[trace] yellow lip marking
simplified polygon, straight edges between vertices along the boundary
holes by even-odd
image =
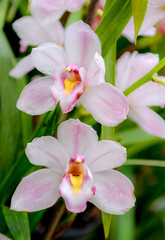
[[[64,82],[65,88],[64,92],[67,93],[71,93],[73,89],[73,88],[77,82],[78,81],[74,82],[69,79],[65,79]]]
[[[81,188],[80,188],[82,184],[83,180],[83,174],[81,174],[78,176],[73,176],[71,173],[70,176],[71,183],[73,186],[72,190],[73,190],[74,193],[77,193],[81,191]]]

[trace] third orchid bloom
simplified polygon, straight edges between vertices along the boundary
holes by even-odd
[[[104,76],[105,74],[105,67],[103,58],[101,56],[101,46],[100,41],[97,36],[88,25],[80,21],[72,24],[66,29],[64,43],[65,41],[65,50],[56,44],[52,43],[48,43],[41,45],[33,50],[31,56],[32,62],[37,69],[48,76],[36,79],[25,87],[17,103],[17,107],[21,110],[32,115],[38,115],[50,110],[53,110],[58,102],[59,100],[61,108],[64,113],[71,111],[78,101],[90,112],[97,121],[106,126],[115,126],[125,119],[128,112],[128,106],[127,101],[122,92],[110,84],[105,82]]]

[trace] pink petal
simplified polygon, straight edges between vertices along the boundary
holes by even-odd
[[[128,96],[128,99],[131,105],[144,106],[164,106],[165,104],[165,87],[158,83],[150,81],[150,82],[147,83],[143,85],[133,92]]]
[[[165,122],[159,115],[149,108],[144,106],[130,106],[129,117],[131,119],[137,123],[140,127],[149,133],[157,136],[163,138],[165,138]]]
[[[46,30],[36,21],[36,19],[31,16],[26,16],[16,20],[13,24],[13,28],[19,37],[19,38],[23,40],[29,45],[36,46],[42,43],[51,41],[49,36],[50,35],[46,34]]]
[[[158,54],[147,53],[143,54],[138,54],[138,52],[134,52],[131,54],[127,52],[124,54],[123,54],[117,62],[116,67],[116,87],[123,91],[146,74],[159,63],[159,58]]]
[[[86,172],[83,177],[84,177],[83,182],[80,188],[81,188],[79,192],[74,192],[73,187],[71,183],[70,178],[69,176],[66,176],[63,178],[59,188],[59,193],[61,197],[65,200],[66,206],[69,211],[76,213],[83,212],[86,208],[86,202],[93,197],[93,193],[94,194],[92,190],[93,184],[93,178],[88,168],[84,166]]]
[[[83,123],[78,120],[72,119],[70,119],[66,121],[61,123],[58,128],[58,132],[57,133],[58,139],[65,147],[71,158],[72,156],[78,153],[82,155],[88,147],[89,147],[97,141],[98,139],[96,132],[94,131],[92,127]]]
[[[63,66],[64,70],[67,63],[67,57],[62,47],[59,46],[53,43],[45,43],[36,48],[33,49],[31,54],[31,58],[32,62],[37,69],[43,73],[46,74],[50,75],[54,73],[52,72],[58,71],[59,67]]]
[[[34,69],[34,66],[31,61],[31,57],[32,56],[28,55],[25,57],[17,63],[15,67],[9,72],[9,75],[15,78],[19,78],[23,76]]]
[[[105,82],[104,75],[105,77],[105,66],[103,58],[97,53],[96,53],[90,65],[87,73],[88,83],[89,86],[94,86],[98,85],[103,82]]]
[[[121,166],[126,160],[126,149],[123,147],[118,143],[113,141],[103,140],[102,141],[96,142],[85,151],[84,156],[87,165],[90,169],[92,173],[94,172],[103,171]]]
[[[72,62],[76,63],[79,67],[84,67],[86,71],[87,70],[96,52],[100,53],[101,55],[101,45],[100,41],[97,36],[92,29],[88,25],[81,21],[79,21],[72,24],[68,27],[67,28],[65,32],[65,46],[69,59],[70,62]]]
[[[27,156],[29,160],[32,164],[39,165],[51,168],[53,168],[54,171],[63,173],[66,166],[69,161],[69,157],[65,150],[65,149],[61,143],[55,138],[50,136],[42,136],[44,137],[36,138],[30,143],[28,143],[25,151]]]
[[[65,1],[66,7],[66,9],[71,12],[73,12],[77,11],[83,7],[83,3],[87,1],[85,0],[67,0]]]
[[[94,184],[96,188],[96,191],[95,196],[89,201],[91,202],[95,205],[102,211],[112,214],[116,214],[118,215],[123,214],[133,207],[135,202],[134,192],[134,188],[132,184],[129,179],[119,172],[118,172],[114,170],[106,170],[108,171],[94,173],[93,176],[94,180]]]
[[[55,102],[51,96],[49,89],[49,88],[53,81],[52,78],[48,77],[42,77],[37,79],[36,79],[29,83],[23,90],[17,102],[17,107],[18,109],[31,115],[38,115],[54,109],[57,103],[58,102]]]
[[[32,173],[26,177],[22,179],[22,180],[18,186],[12,198],[11,203],[11,208],[12,210],[21,211],[25,211],[30,212],[37,211],[50,207],[55,204],[55,203],[59,197],[58,190],[58,189],[62,176],[56,172],[52,170],[48,169],[43,169]]]
[[[86,92],[81,96],[80,101],[85,108],[89,111],[98,122],[106,126],[115,126],[122,122],[122,121],[126,119],[126,116],[128,112],[128,106],[127,101],[124,95],[119,90],[108,83],[101,83],[100,85],[92,87],[86,90]]]

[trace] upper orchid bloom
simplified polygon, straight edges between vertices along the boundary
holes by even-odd
[[[73,12],[77,11],[82,8],[83,4],[86,0],[30,0],[30,9],[31,13],[35,15],[39,20],[41,20],[45,22],[49,22],[60,19],[62,15],[63,15],[65,11]]]
[[[165,0],[149,0],[149,1],[145,17],[142,25],[138,35],[149,36],[153,36],[156,32],[156,28],[153,27],[153,26],[164,18],[165,18]],[[126,26],[122,33],[122,35],[123,35],[128,38],[131,42],[133,42],[135,41],[135,37],[134,26],[133,17],[132,17]]]
[[[66,206],[69,211],[77,213],[84,211],[86,208],[86,202],[89,201],[105,212],[113,214],[123,214],[134,206],[135,199],[133,186],[129,179],[119,172],[111,169],[121,166],[126,160],[126,149],[116,142],[107,140],[99,141],[96,133],[92,128],[92,127],[82,123],[78,120],[70,119],[60,124],[57,132],[58,140],[53,137],[47,136],[36,138],[26,146],[26,154],[32,164],[44,166],[47,168],[32,173],[23,179],[16,189],[11,201],[11,209],[18,211],[26,211],[30,212],[37,211],[50,207],[55,204],[55,203],[60,196],[65,200]]]
[[[158,83],[156,83],[151,81],[146,83],[128,95],[129,109],[128,117],[134,121],[142,128],[151,134],[156,135],[162,138],[165,138],[165,122],[159,115],[148,107],[155,106],[164,106],[165,102],[165,87]],[[158,64],[159,58],[157,54],[148,53],[144,54],[138,54],[136,51],[132,54],[128,53],[123,54],[121,58],[117,61],[116,68],[116,87],[123,91],[131,85],[150,71],[154,66]]]
[[[17,107],[21,110],[32,115],[38,115],[50,110],[53,110],[58,102],[59,101],[63,112],[66,113],[72,110],[78,100],[93,116],[100,123],[107,126],[114,126],[125,120],[128,110],[128,105],[125,97],[122,92],[110,84],[105,82],[104,78],[105,72],[104,60],[101,56],[101,45],[97,35],[93,32],[89,26],[81,21],[72,24],[65,30],[65,50],[61,47],[52,43],[43,44],[33,50],[31,56],[32,62],[37,69],[43,73],[51,76],[44,77],[40,78],[33,81],[25,87],[17,103]]]
[[[60,45],[63,45],[64,37],[64,30],[62,24],[58,21],[55,20],[51,22],[45,23],[41,20],[41,21],[38,20],[35,15],[31,16],[26,16],[21,18],[17,20],[13,23],[13,28],[21,40],[20,43],[20,52],[25,52],[28,45],[34,46],[38,46],[40,44],[48,42],[53,42]],[[17,63],[16,67],[11,70],[9,74],[13,77],[17,78],[21,77],[30,71],[34,69],[34,67],[31,61],[30,55],[27,56]]]

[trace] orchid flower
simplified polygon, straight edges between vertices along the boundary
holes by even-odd
[[[101,44],[97,36],[88,25],[80,21],[72,24],[65,30],[65,50],[56,44],[52,43],[43,44],[38,47],[33,49],[31,56],[32,62],[35,67],[44,74],[48,74],[49,76],[36,79],[26,86],[22,92],[17,103],[17,108],[31,115],[38,115],[55,108],[56,104],[60,101],[60,105],[63,112],[66,113],[72,110],[78,100],[93,116],[100,123],[107,126],[114,126],[125,120],[128,110],[128,105],[125,97],[122,92],[110,84],[105,82],[104,78],[105,72],[104,60],[101,56]]]
[[[25,152],[31,163],[37,165],[45,166],[45,168],[32,173],[24,178],[18,186],[11,200],[11,209],[18,211],[26,211],[30,212],[37,211],[50,207],[55,204],[55,203],[60,196],[65,200],[66,206],[69,211],[77,213],[81,212],[85,210],[87,201],[89,201],[105,212],[113,214],[123,214],[134,206],[135,199],[133,186],[129,179],[119,172],[112,169],[121,166],[126,160],[126,149],[116,142],[105,140],[99,141],[96,133],[91,126],[82,123],[78,120],[70,119],[59,125],[57,133],[58,140],[53,137],[47,136],[36,138],[30,143],[28,143]]]
[[[164,18],[165,18],[165,0],[149,0],[149,1],[145,17],[142,25],[138,35],[149,36],[151,36],[155,35],[156,31],[156,27],[155,29],[153,26]],[[133,42],[135,41],[135,37],[134,26],[133,17],[132,17],[126,26],[122,33],[122,35],[123,35],[128,38],[131,42]]]
[[[31,13],[35,15],[39,20],[46,22],[50,22],[53,20],[57,20],[61,18],[65,11],[73,12],[77,11],[82,8],[83,4],[86,0],[30,0],[30,9]]]
[[[2,234],[0,234],[0,240],[11,240],[11,239],[7,237]]]
[[[159,106],[163,107],[165,103],[165,87],[158,83],[153,82],[149,81],[128,95],[129,109],[128,117],[134,121],[143,129],[149,133],[160,137],[165,139],[165,121],[156,113],[149,107],[154,106]],[[150,71],[154,66],[158,64],[159,58],[157,54],[148,53],[142,54],[138,54],[136,51],[132,54],[127,52],[117,61],[116,68],[116,85],[122,92],[126,89],[131,85]]]
[[[21,18],[17,20],[13,23],[13,28],[21,40],[20,43],[21,47],[20,48],[20,52],[25,52],[28,45],[34,46],[38,46],[40,44],[48,42],[54,42],[57,44],[62,45],[63,43],[64,30],[62,24],[58,21],[54,21],[47,23],[38,20],[35,15],[31,16],[26,16]],[[21,77],[30,71],[34,69],[34,67],[31,61],[31,59],[30,55],[28,55],[18,62],[16,66],[9,72],[10,76],[17,78]]]

